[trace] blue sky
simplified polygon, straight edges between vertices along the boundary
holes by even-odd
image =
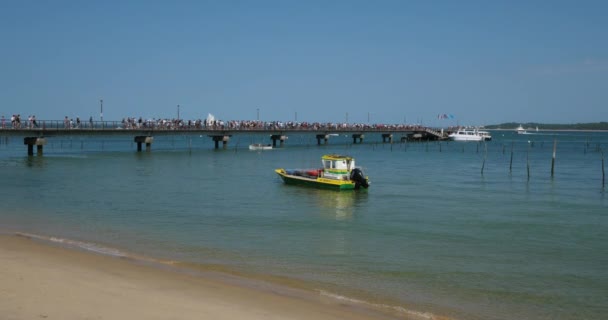
[[[35,114],[38,119],[61,119],[65,116],[100,119],[100,99],[104,99],[104,120],[118,120],[127,116],[150,118],[175,118],[180,104],[180,117],[188,119],[204,118],[209,112],[224,120],[256,119],[259,113],[260,120],[344,122],[379,123],[420,123],[433,126],[494,124],[508,122],[570,123],[608,121],[608,1],[294,1],[13,1],[1,0],[0,8],[0,115]],[[453,114],[455,119],[439,120],[437,114]]]

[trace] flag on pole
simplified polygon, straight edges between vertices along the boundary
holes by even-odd
[[[440,119],[453,119],[455,118],[454,115],[450,114],[438,114],[437,118]]]

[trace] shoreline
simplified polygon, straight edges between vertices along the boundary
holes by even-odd
[[[23,234],[0,234],[0,281],[3,285],[0,291],[0,313],[11,319],[47,318],[52,319],[110,318],[147,319],[198,319],[202,318],[225,319],[318,319],[324,320],[341,319],[367,320],[372,319],[441,319],[429,314],[420,314],[377,309],[327,294],[310,292],[269,283],[259,283],[254,279],[247,283],[248,279],[239,280],[238,276],[226,275],[213,276],[198,271],[175,268],[169,263],[160,264],[123,256],[69,247],[60,242],[54,243]]]

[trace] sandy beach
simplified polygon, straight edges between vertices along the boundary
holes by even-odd
[[[216,279],[158,268],[129,260],[51,245],[18,235],[0,235],[0,318],[5,320],[20,319],[248,319],[392,319],[393,317],[324,297],[312,295],[308,298],[301,298],[268,290],[259,290]]]

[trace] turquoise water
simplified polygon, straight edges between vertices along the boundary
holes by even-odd
[[[28,157],[21,138],[1,138],[0,167],[2,171],[0,232],[23,232],[79,242],[90,249],[108,253],[125,252],[192,265],[215,266],[252,275],[267,275],[298,280],[323,294],[339,296],[429,317],[430,313],[460,319],[604,319],[608,306],[608,200],[602,185],[602,158],[599,148],[608,149],[608,133],[546,133],[523,135],[495,130],[494,140],[486,144],[446,142],[381,144],[381,138],[368,135],[363,145],[353,145],[348,137],[331,137],[328,146],[317,146],[315,136],[291,135],[283,149],[257,152],[247,150],[248,143],[261,142],[261,136],[234,136],[226,150],[215,150],[209,137],[157,137],[150,152],[137,153],[131,138],[50,137],[43,157]],[[273,169],[319,167],[321,155],[328,153],[352,154],[373,183],[370,188],[361,192],[337,192],[284,185]],[[554,139],[557,143],[555,174],[551,178],[551,161]]]

